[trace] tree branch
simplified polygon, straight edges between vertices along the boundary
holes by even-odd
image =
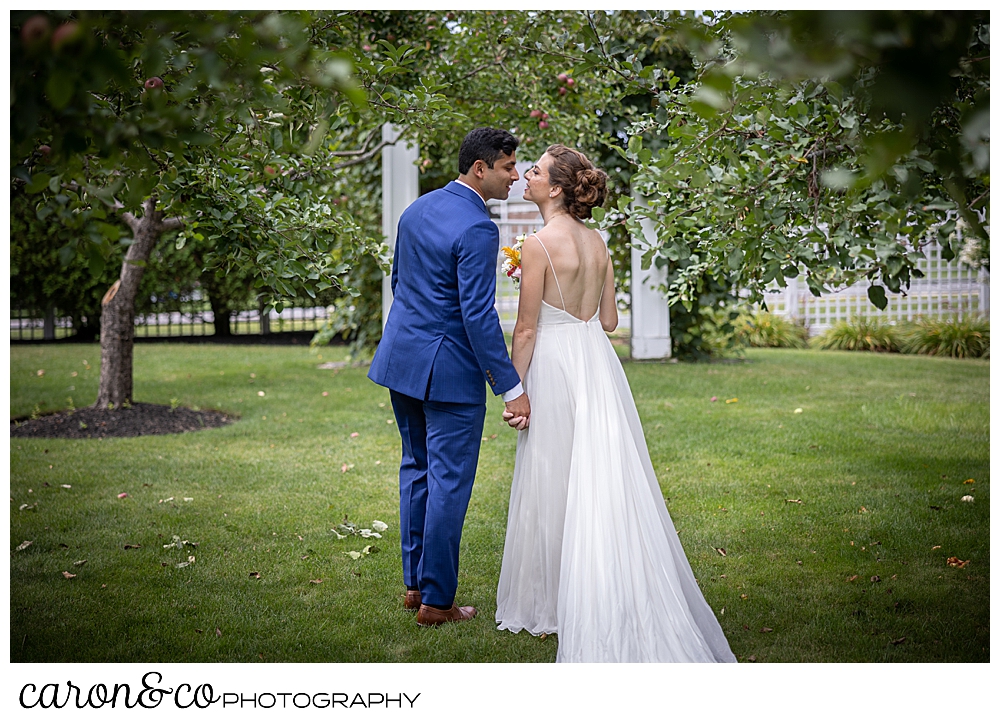
[[[124,220],[131,230],[134,235],[138,232],[139,220],[130,212],[124,212],[122,215],[122,219]]]
[[[172,217],[163,220],[161,223],[163,230],[176,230],[184,227],[185,223],[182,217]]]

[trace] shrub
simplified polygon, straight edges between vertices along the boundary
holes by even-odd
[[[846,321],[839,321],[829,329],[813,339],[812,344],[821,349],[859,351],[892,352],[899,351],[898,330],[894,325],[877,320],[859,317]]]
[[[745,346],[760,347],[803,348],[807,346],[808,334],[805,326],[785,317],[758,310],[758,311],[743,311],[735,322],[737,341]]]
[[[924,354],[957,358],[970,358],[989,357],[989,321],[985,317],[974,315],[958,319],[920,319],[910,323],[901,329],[899,337],[901,350],[907,353]]]

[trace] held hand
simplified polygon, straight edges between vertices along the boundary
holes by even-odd
[[[505,410],[502,414],[503,420],[509,424],[513,429],[521,430],[527,427],[527,418],[518,416],[514,416],[511,412]]]
[[[506,403],[506,408],[502,418],[512,427],[519,430],[523,430],[528,426],[530,417],[530,405],[527,394],[522,395]]]

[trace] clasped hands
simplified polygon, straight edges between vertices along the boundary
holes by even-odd
[[[520,431],[525,429],[529,426],[530,412],[530,405],[527,394],[525,393],[505,404],[505,410],[502,415],[503,420],[507,422],[509,426]]]

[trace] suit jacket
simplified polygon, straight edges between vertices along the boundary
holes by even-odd
[[[392,268],[391,285],[394,297],[385,328],[368,375],[373,382],[412,397],[431,401],[481,404],[486,401],[484,378],[495,395],[511,390],[521,381],[510,360],[495,307],[496,265],[499,248],[499,232],[479,194],[453,181],[445,187],[419,197],[400,217]]]

